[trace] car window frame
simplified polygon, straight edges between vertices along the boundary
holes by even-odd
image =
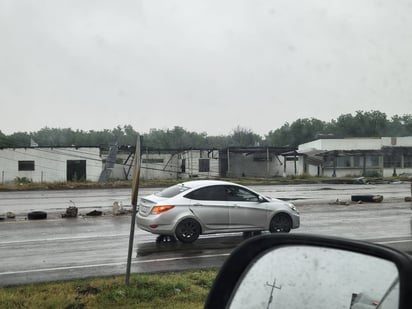
[[[228,194],[227,201],[234,202],[253,202],[260,203],[259,195],[260,197],[260,195],[244,187],[233,185],[227,185],[226,188],[230,190],[234,188],[238,190],[238,191],[243,190],[243,191],[248,193],[254,197],[256,199],[252,200],[244,199],[243,197],[240,199],[230,199]]]
[[[224,192],[226,190],[225,187],[226,186],[221,185],[209,185],[211,186],[207,186],[196,189],[184,195],[184,197],[192,200],[201,201],[220,201],[225,202],[228,200],[224,199],[200,199],[195,196],[197,194],[201,191],[209,190],[215,188],[222,188]],[[226,194],[225,197],[226,199]]]

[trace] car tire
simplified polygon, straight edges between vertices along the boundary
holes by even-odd
[[[273,217],[270,223],[269,229],[271,233],[282,233],[280,232],[286,233],[290,232],[290,231],[292,227],[292,221],[290,217],[286,214],[282,213],[278,214]]]
[[[156,243],[174,243],[176,242],[176,238],[174,236],[168,235],[159,235],[156,239]]]
[[[176,238],[182,242],[183,243],[192,243],[197,240],[201,232],[201,228],[200,225],[196,220],[192,219],[185,219],[179,223],[176,228],[175,232]]]
[[[383,196],[381,195],[352,195],[351,197],[351,201],[356,202],[368,202],[379,203],[383,201]]]
[[[34,211],[29,213],[28,212],[28,216],[27,214],[29,220],[34,220],[47,219],[47,213],[43,211]]]

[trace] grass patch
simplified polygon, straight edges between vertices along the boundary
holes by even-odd
[[[126,287],[124,276],[105,278],[82,279],[73,281],[24,285],[0,288],[0,309],[25,308],[56,308],[69,309],[92,308],[160,308],[164,309],[173,308],[186,309],[203,308],[205,301],[217,272],[216,270],[201,270],[179,273],[131,275],[130,285]]]
[[[17,179],[17,181],[12,183],[0,184],[0,191],[46,190],[83,189],[95,189],[118,188],[132,188],[132,182],[124,180],[122,181],[111,181],[103,183],[86,181],[87,182],[64,182],[42,183],[37,183],[31,182],[26,179]],[[336,177],[317,177],[305,175],[295,175],[297,176],[263,178],[259,177],[224,178],[220,180],[229,181],[248,186],[249,185],[275,185],[298,184],[331,183],[352,183],[353,179],[360,176]],[[140,187],[167,187],[181,182],[199,179],[202,178],[193,178],[190,179],[140,180]],[[401,176],[399,177],[376,178],[370,177],[366,177],[367,181],[374,183],[398,181],[411,181],[410,176]]]

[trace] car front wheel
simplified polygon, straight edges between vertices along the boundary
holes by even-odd
[[[186,219],[181,222],[178,225],[175,232],[176,236],[181,242],[186,243],[192,243],[197,240],[200,234],[201,230],[200,224],[195,220],[193,219]]]
[[[271,233],[277,233],[282,232],[286,233],[290,232],[290,231],[292,227],[292,222],[289,216],[285,214],[278,214],[273,217],[270,223],[270,225],[269,229]]]

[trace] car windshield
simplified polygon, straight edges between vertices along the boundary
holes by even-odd
[[[169,198],[173,197],[191,188],[183,185],[184,184],[179,184],[167,188],[159,192],[155,193],[155,195],[160,197]]]

